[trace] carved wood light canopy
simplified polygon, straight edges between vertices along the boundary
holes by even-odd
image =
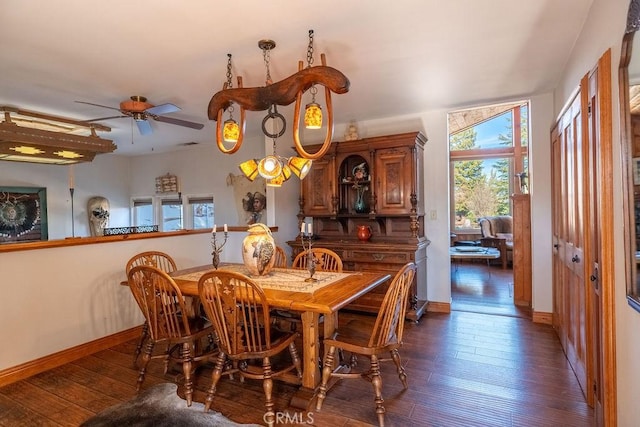
[[[1,106],[0,110],[5,115],[0,125],[0,160],[64,165],[82,162],[89,162],[93,160],[96,154],[113,152],[117,147],[112,141],[101,138],[96,134],[96,130],[105,131],[111,131],[109,127],[101,125],[35,112],[5,106]],[[89,135],[82,135],[76,133],[84,133]]]

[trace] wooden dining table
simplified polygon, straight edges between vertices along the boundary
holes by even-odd
[[[243,264],[221,264],[218,269],[237,271],[249,276],[262,288],[270,308],[295,311],[301,313],[302,327],[302,376],[301,387],[292,399],[291,406],[306,409],[321,379],[319,366],[320,332],[319,315],[324,315],[323,328],[324,336],[331,336],[337,327],[338,311],[353,301],[391,278],[390,274],[379,272],[316,272],[313,277],[318,281],[304,281],[310,276],[307,270],[280,268],[274,268],[266,276],[250,276]],[[171,276],[185,296],[198,296],[198,279],[204,272],[213,269],[212,265],[204,265],[172,272]]]

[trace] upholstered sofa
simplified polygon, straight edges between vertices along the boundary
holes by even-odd
[[[500,258],[503,268],[507,267],[508,262],[512,261],[513,257],[513,220],[511,215],[504,215],[502,216],[490,216],[479,218],[479,223],[482,237],[481,242],[482,246],[497,248],[501,254]]]

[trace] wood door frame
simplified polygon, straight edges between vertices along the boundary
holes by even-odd
[[[599,199],[595,201],[596,205],[596,213],[599,217],[601,240],[601,247],[597,249],[599,253],[600,280],[602,305],[601,322],[601,334],[602,340],[600,344],[603,372],[602,394],[603,398],[603,414],[604,426],[617,426],[617,376],[615,352],[616,346],[615,307],[615,290],[614,221],[613,213],[611,208],[614,204],[613,189],[612,185],[614,172],[613,161],[612,109],[611,72],[611,49],[608,49],[598,61],[598,88],[597,99],[600,104],[599,113],[599,128],[600,147],[598,159],[600,166],[597,182],[599,189]]]
[[[599,280],[601,296],[599,341],[590,336],[587,356],[590,360],[587,375],[588,380],[587,384],[591,385],[596,374],[592,361],[598,351],[602,366],[602,382],[601,386],[602,406],[602,421],[605,426],[617,426],[617,375],[615,355],[616,342],[615,313],[614,217],[610,207],[613,206],[613,151],[611,75],[611,52],[609,48],[599,59],[597,65],[581,80],[580,87],[571,96],[558,116],[557,122],[551,132],[551,142],[556,128],[561,128],[560,124],[566,111],[572,104],[576,96],[582,96],[583,137],[589,141],[585,145],[598,163],[599,169],[594,184],[598,187],[597,200],[585,200],[584,210],[589,211],[588,205],[593,204],[593,213],[598,216],[600,239],[600,247],[594,247],[599,259]],[[589,96],[596,99],[599,104],[594,132],[598,133],[599,145],[593,150],[588,133]],[[589,76],[597,71],[597,84],[596,93],[579,94],[580,91],[589,92]],[[598,326],[594,321],[594,306],[587,304],[587,325]],[[583,225],[587,245],[593,244],[591,236],[587,235],[591,223]],[[593,406],[594,401],[592,390],[585,390],[586,401]],[[587,170],[583,177],[586,189],[588,189],[587,175],[592,175],[590,165],[586,163]],[[585,265],[591,265],[593,256],[586,254]],[[589,330],[590,335],[596,336],[595,331]],[[554,282],[554,294],[558,284]]]

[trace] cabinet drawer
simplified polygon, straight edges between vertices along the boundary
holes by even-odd
[[[384,252],[351,250],[348,250],[343,252],[343,260],[357,262],[366,262],[393,263],[404,264],[412,260],[412,254],[405,252]]]

